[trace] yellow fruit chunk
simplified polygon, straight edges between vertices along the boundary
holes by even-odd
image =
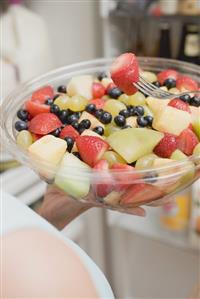
[[[67,95],[60,95],[54,102],[54,104],[58,105],[61,110],[65,110],[69,108],[68,106],[70,97]]]
[[[74,112],[83,111],[88,103],[88,100],[84,97],[80,95],[75,95],[71,97],[68,102],[68,108]]]
[[[90,136],[97,137],[101,139],[105,139],[105,137],[100,135],[93,131],[89,129],[87,129],[83,131],[81,135],[82,136]]]
[[[107,137],[113,133],[120,130],[120,127],[117,126],[112,123],[111,123],[105,126],[104,136],[105,135]]]
[[[169,102],[169,100],[162,100],[155,98],[151,97],[147,97],[146,100],[147,103],[150,109],[153,113],[154,114],[160,113],[159,112],[159,111],[167,106]]]
[[[27,150],[29,147],[33,142],[33,138],[30,132],[26,130],[23,130],[19,132],[17,136],[16,141],[17,145],[19,145],[19,147],[23,148],[21,149]]]
[[[119,101],[125,104],[125,105],[129,105],[129,96],[125,94],[121,94],[118,99],[118,101]]]
[[[114,117],[118,115],[121,110],[126,109],[126,105],[121,102],[117,100],[111,99],[107,101],[106,102],[104,108],[104,110],[110,113]]]
[[[79,124],[82,120],[86,119],[90,120],[91,124],[91,127],[90,128],[92,129],[98,126],[102,126],[101,127],[105,128],[104,124],[99,121],[96,117],[85,111],[84,111],[81,116],[79,120]]]
[[[29,155],[32,161],[32,162],[41,175],[48,179],[52,179],[54,177],[56,169],[64,154],[66,152],[67,144],[65,140],[55,137],[52,135],[47,135],[34,142],[28,149]]]
[[[113,151],[106,151],[102,157],[102,159],[104,159],[108,161],[110,167],[115,163],[119,163],[126,164],[126,162],[120,155]]]
[[[80,95],[86,98],[87,99],[91,99],[92,97],[92,88],[93,80],[92,76],[88,75],[81,75],[72,78],[67,85],[67,93],[69,96]]]
[[[101,82],[106,89],[110,83],[113,83],[113,80],[110,78],[103,78],[101,81]]]
[[[132,117],[128,117],[126,120],[126,125],[128,125],[132,127],[137,127],[138,126],[137,121],[137,117],[131,116]]]
[[[146,104],[146,100],[144,95],[140,92],[136,92],[136,93],[130,96],[129,99],[129,105],[137,106],[140,105],[144,105]]]
[[[153,122],[153,128],[161,132],[169,133],[173,134],[178,135],[191,124],[191,116],[188,112],[177,109],[170,106],[166,106],[166,107],[159,112],[160,113],[155,114]]]
[[[140,74],[145,80],[151,83],[155,82],[157,81],[157,77],[155,73],[148,71],[142,71]]]
[[[137,160],[135,167],[135,168],[139,170],[143,169],[147,169],[152,167],[153,162],[157,157],[158,159],[158,156],[154,154],[148,154],[150,155],[146,155]]]

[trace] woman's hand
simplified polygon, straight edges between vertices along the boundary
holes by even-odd
[[[51,186],[47,186],[47,191],[44,197],[43,203],[37,211],[40,215],[59,229],[63,228],[70,222],[78,216],[89,209],[93,207],[99,207],[101,206],[90,201],[84,203],[77,200],[77,201],[71,198],[55,187]],[[135,208],[131,208],[128,210],[125,212],[133,215],[145,216],[145,210],[139,206]]]

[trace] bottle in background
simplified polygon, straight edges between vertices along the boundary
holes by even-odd
[[[183,27],[180,44],[179,48],[178,59],[181,60],[192,63],[196,64],[200,64],[200,36],[199,25],[197,24],[189,23],[185,23]]]
[[[159,45],[158,56],[161,57],[166,58],[170,58],[172,57],[171,48],[170,30],[170,25],[167,23],[161,23],[160,26],[160,34]]]
[[[162,207],[162,211],[160,219],[161,221],[162,226],[166,229],[170,231],[177,232],[181,232],[181,231],[185,232],[188,229],[190,216],[191,200],[191,194],[190,190],[185,191],[185,192],[178,195],[174,196],[172,201],[171,202],[166,204]]]
[[[192,203],[191,220],[191,226],[193,231],[200,235],[200,180],[199,180],[193,184],[192,189]]]

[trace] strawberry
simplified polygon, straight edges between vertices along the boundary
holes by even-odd
[[[179,150],[180,150],[187,155],[192,155],[193,151],[195,147],[199,142],[198,138],[197,137],[193,131],[187,128],[178,136],[177,141],[177,146]]]
[[[167,69],[163,71],[158,74],[157,77],[160,84],[163,85],[165,81],[166,80],[170,78],[176,80],[177,80],[179,76],[178,72],[172,69]]]
[[[75,140],[79,137],[79,133],[70,125],[68,125],[66,126],[62,129],[60,134],[59,137],[63,139],[66,137],[70,137],[74,139]]]
[[[61,127],[62,124],[58,117],[54,114],[50,113],[42,113],[37,115],[30,121],[29,126],[29,128],[28,126],[29,131],[35,134],[41,135],[45,135],[55,130],[60,127]]]
[[[39,89],[34,92],[33,93],[31,99],[33,101],[39,102],[40,104],[44,104],[47,99],[55,97],[54,96],[54,91],[52,87],[50,86],[45,86]]]
[[[122,205],[136,204],[140,204],[153,201],[154,200],[158,199],[164,196],[164,192],[155,186],[148,184],[140,183],[138,184],[133,184],[130,188],[126,190],[126,192],[122,195],[120,203]]]
[[[172,99],[168,104],[168,106],[174,107],[174,108],[185,111],[189,113],[191,113],[190,107],[188,103],[185,102],[180,99],[176,98],[178,99]]]
[[[109,163],[106,161],[108,160],[99,160],[96,165],[92,168],[94,169],[96,174],[98,174],[98,178],[96,179],[95,180],[93,186],[95,189],[97,196],[102,197],[104,197],[108,195],[113,189],[114,180],[113,180],[112,176],[109,172]]]
[[[93,98],[100,98],[104,96],[106,91],[105,86],[104,88],[103,84],[95,82],[92,84],[92,94]]]
[[[40,102],[35,102],[31,100],[29,100],[25,102],[25,108],[29,113],[32,117],[42,113],[46,113],[50,112],[50,106],[43,104],[38,103]]]
[[[76,141],[76,144],[80,155],[84,162],[86,162],[89,166],[93,167],[101,158],[106,150],[108,150],[109,146],[107,142],[103,140],[98,137],[90,136],[79,136]]]
[[[154,149],[154,153],[159,156],[163,158],[169,158],[173,152],[177,149],[177,136],[173,135],[174,134],[165,133],[165,135]]]
[[[198,90],[198,85],[196,81],[195,81],[191,78],[187,76],[181,76],[181,77],[177,79],[176,86],[181,92],[183,90],[194,91]]]
[[[136,56],[132,53],[125,53],[121,55],[113,62],[113,63],[111,67],[111,77],[115,84],[123,91],[128,95],[130,95],[136,92],[137,88],[134,87],[133,83],[137,83],[139,79],[139,69],[138,62]]]
[[[90,103],[95,105],[96,109],[103,109],[103,108],[105,104],[105,100],[101,99],[94,99],[90,101]]]
[[[115,179],[115,190],[117,191],[121,191],[128,188],[132,183],[134,180],[138,178],[138,177],[134,172],[134,167],[131,166],[126,164],[118,163],[114,163],[111,168],[113,172],[113,176]]]

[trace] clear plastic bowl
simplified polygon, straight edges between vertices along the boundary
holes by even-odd
[[[175,193],[183,189],[191,184],[200,177],[200,156],[193,155],[186,160],[179,162],[175,162],[159,168],[129,172],[121,170],[117,171],[112,170],[108,173],[104,171],[85,170],[78,168],[73,168],[67,169],[66,174],[63,173],[63,180],[70,180],[75,184],[85,184],[91,183],[88,189],[88,193],[81,197],[72,195],[70,190],[65,190],[68,196],[81,201],[93,202],[95,205],[104,206],[124,212],[131,207],[147,204],[158,204],[158,201],[165,202]],[[17,111],[36,89],[47,84],[56,87],[62,84],[66,84],[73,76],[87,74],[96,74],[103,71],[108,71],[113,59],[98,59],[57,69],[39,77],[20,86],[9,95],[4,101],[1,108],[2,117],[1,122],[1,137],[2,143],[6,146],[6,150],[22,163],[27,165],[39,174],[41,178],[50,184],[54,184],[54,178],[57,170],[49,164],[42,161],[33,161],[27,153],[19,148],[16,143],[16,132],[14,126]],[[200,83],[200,67],[187,63],[179,62],[175,60],[171,60],[158,58],[146,58],[140,57],[139,60],[140,67],[144,70],[152,71],[157,73],[167,68],[172,68],[177,70],[183,74],[188,74]],[[106,196],[100,197],[97,190],[109,183],[111,184],[110,193]]]

